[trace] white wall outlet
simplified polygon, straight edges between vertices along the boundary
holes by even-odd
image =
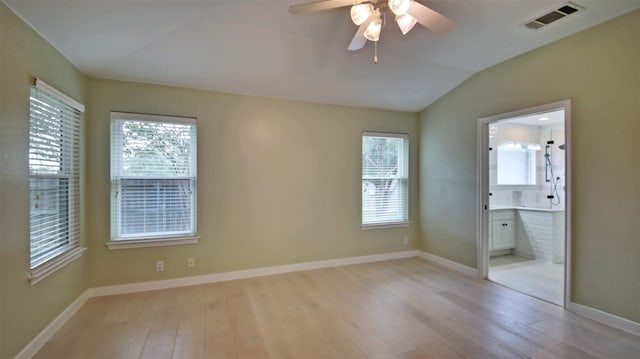
[[[191,257],[190,256],[187,260],[187,264],[188,268],[194,268],[195,266],[195,258]]]
[[[159,272],[164,271],[164,262],[163,260],[159,260],[157,261],[156,262],[156,271]]]
[[[404,245],[408,245],[409,239],[408,237],[403,237],[403,243]]]

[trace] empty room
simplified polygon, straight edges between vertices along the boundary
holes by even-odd
[[[0,358],[638,358],[640,351],[640,11],[640,0],[263,0],[247,1],[227,0],[0,0]]]

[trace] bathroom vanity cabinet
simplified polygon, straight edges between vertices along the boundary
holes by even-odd
[[[503,210],[491,210],[489,214],[490,215],[489,238],[490,238],[489,245],[489,251],[512,249],[515,248],[516,241],[515,220],[515,214],[513,209],[505,209]]]

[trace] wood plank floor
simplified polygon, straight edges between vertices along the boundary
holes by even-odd
[[[490,282],[467,277],[417,258],[404,259],[347,266],[149,292],[92,298],[54,336],[37,354],[37,358],[389,358],[640,358],[640,338],[571,314],[554,305],[527,296]]]

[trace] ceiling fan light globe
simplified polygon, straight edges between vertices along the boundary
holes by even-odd
[[[363,23],[372,15],[374,10],[372,5],[370,3],[362,4],[355,5],[351,7],[351,18],[354,24],[359,26]]]
[[[417,21],[414,17],[410,15],[405,13],[405,14],[397,16],[396,17],[395,19],[403,35],[405,35],[414,27],[417,22]]]
[[[412,0],[389,0],[388,5],[389,9],[396,15],[402,15],[406,14],[410,6],[410,4]]]
[[[381,31],[382,21],[380,18],[377,18],[372,21],[371,22],[367,28],[364,33],[364,37],[369,40],[375,42],[379,40],[380,35]]]

